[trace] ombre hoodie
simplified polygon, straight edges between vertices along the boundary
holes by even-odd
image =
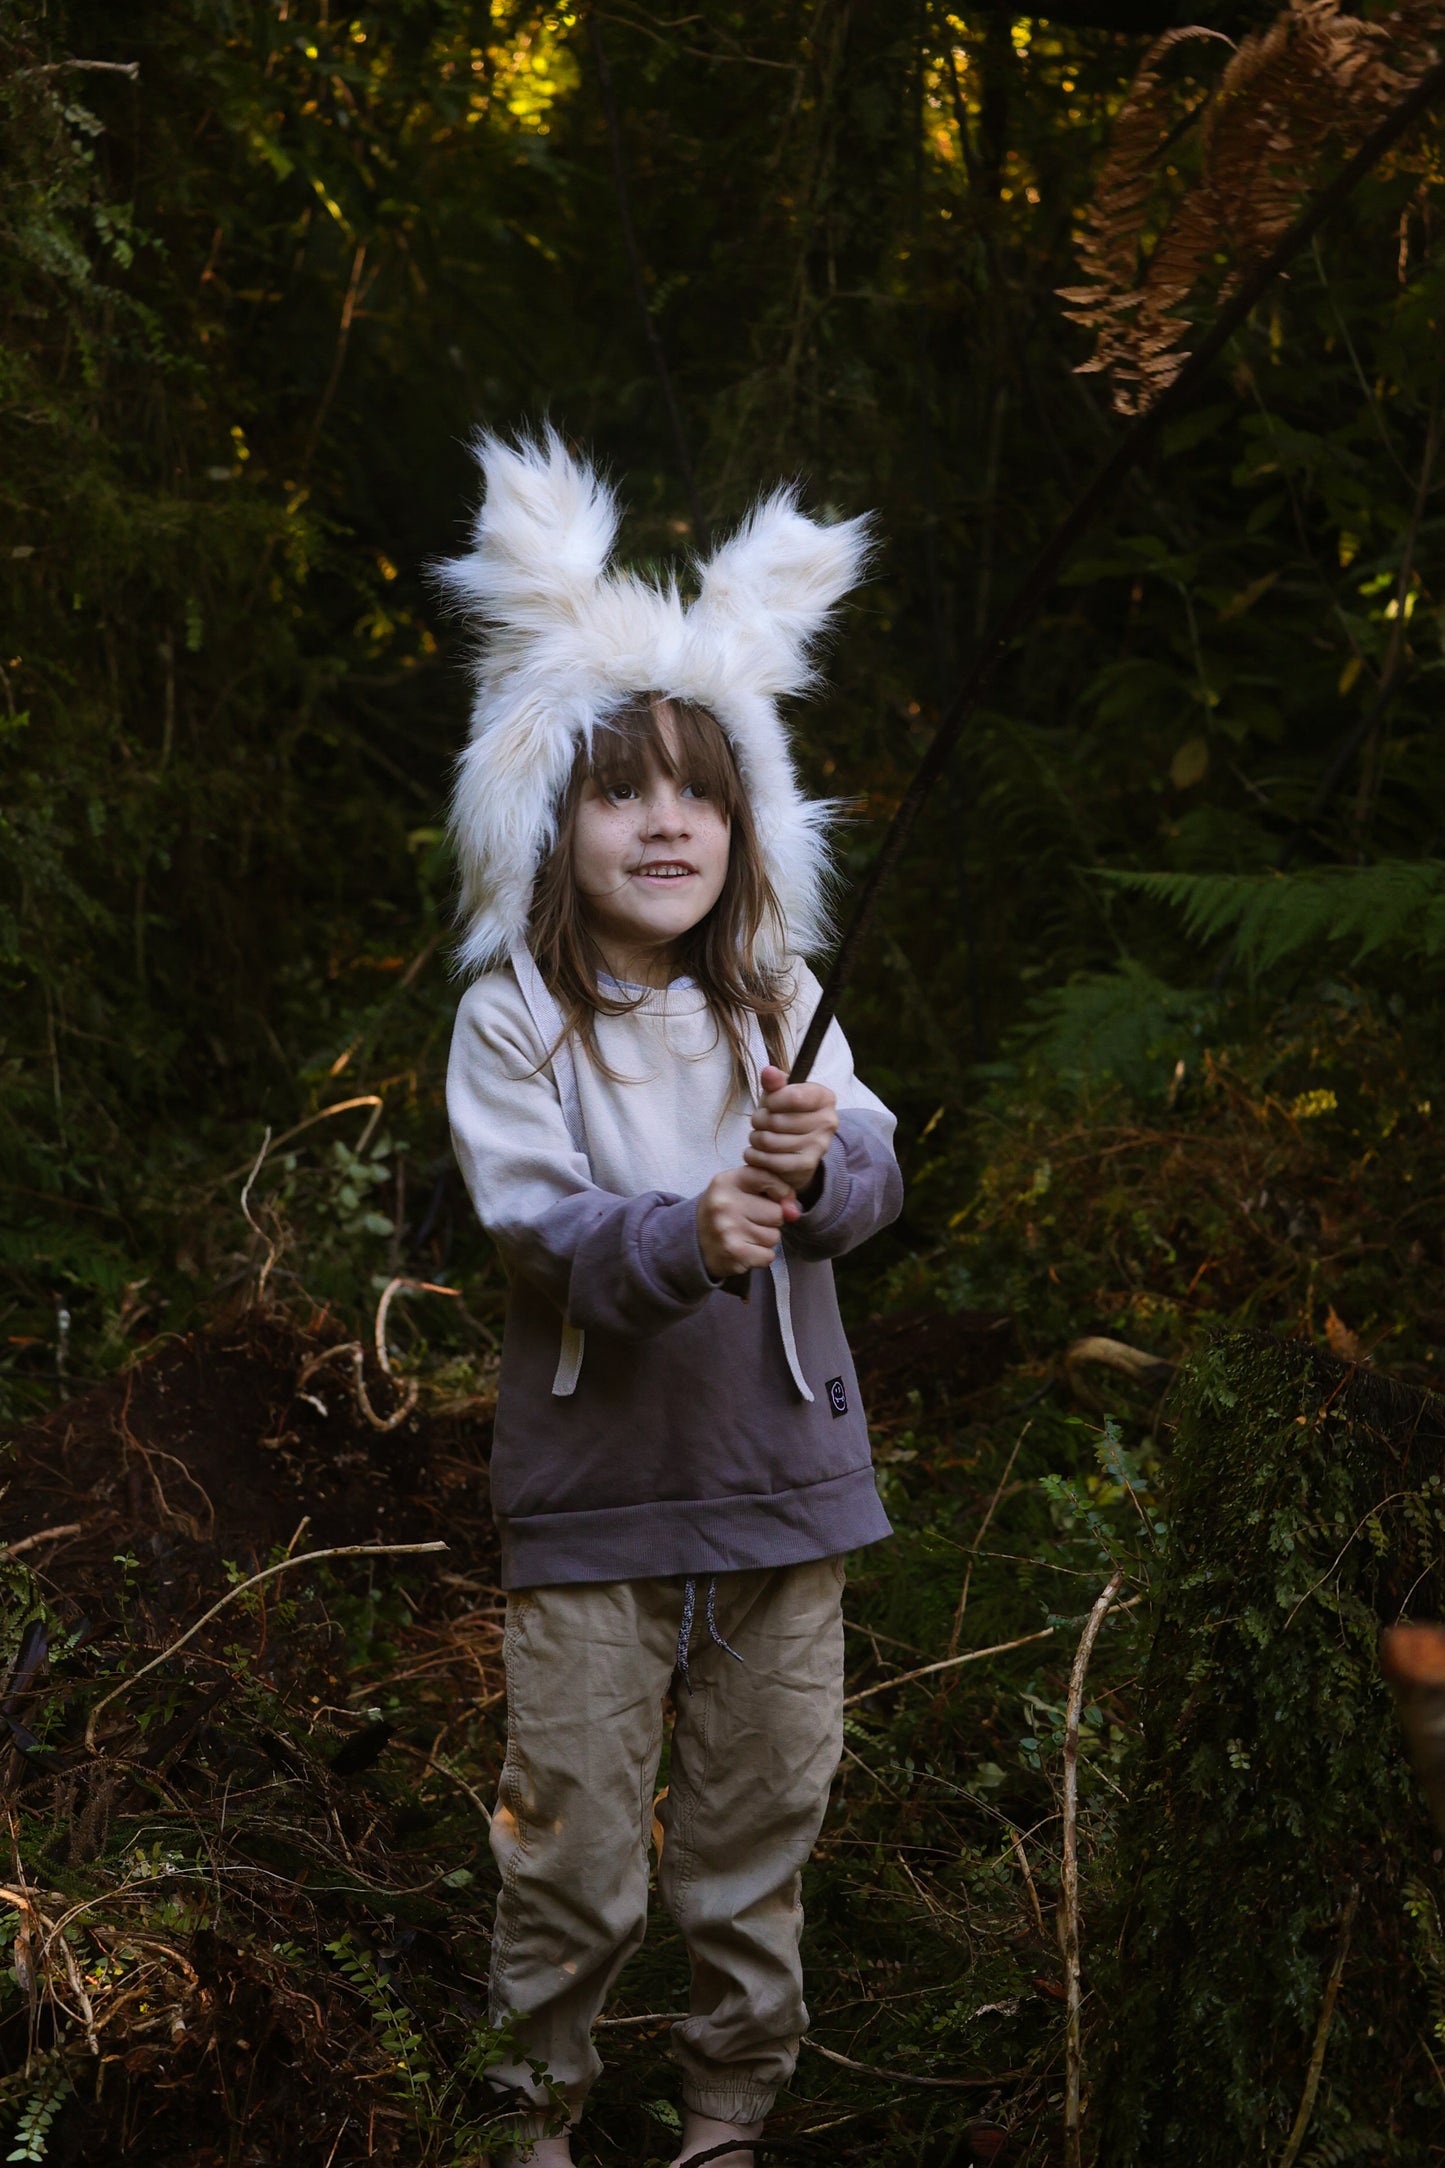
[[[742,1164],[752,1107],[735,1085],[730,1050],[691,980],[645,995],[628,1015],[598,1018],[598,1062],[564,1036],[561,1015],[524,948],[506,966],[477,979],[460,1002],[451,1051],[447,1099],[456,1154],[479,1218],[500,1249],[510,1279],[492,1467],[505,1587],[697,1574],[797,1563],[862,1547],[890,1533],[873,1478],[866,1423],[836,1301],[831,1262],[896,1217],[903,1202],[891,1114],[857,1078],[841,1028],[831,1025],[812,1075],[836,1093],[840,1119],[813,1203],[786,1230],[772,1271],[751,1273],[746,1301],[711,1278],[698,1246],[696,1200],[715,1172]],[[785,1035],[795,1045],[819,994],[816,979],[798,963]],[[757,1032],[750,1052],[755,1075],[766,1058]]]

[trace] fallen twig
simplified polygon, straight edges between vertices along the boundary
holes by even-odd
[[[1027,1858],[1020,1832],[1011,1825],[1009,1833],[1011,1845],[1020,1868],[1041,1939],[1045,1938],[1045,1929],[1041,1905]]]
[[[103,1710],[134,1686],[140,1679],[177,1653],[232,1601],[250,1589],[289,1569],[338,1557],[425,1554],[448,1551],[449,1545],[440,1539],[416,1543],[335,1546],[280,1560],[230,1589],[182,1635],[96,1703],[90,1713],[85,1732],[86,1751],[95,1751],[95,1724]]]
[[[322,1365],[341,1357],[348,1357],[352,1365],[354,1395],[359,1412],[374,1431],[384,1434],[396,1429],[415,1409],[421,1388],[415,1377],[402,1380],[400,1402],[388,1417],[378,1414],[369,1397],[364,1376],[364,1353],[360,1341],[341,1342],[308,1359],[298,1376],[297,1391],[326,1413],[324,1402],[303,1390]],[[386,1320],[392,1300],[399,1293],[426,1292],[459,1298],[459,1290],[433,1283],[423,1283],[397,1276],[388,1282],[379,1300],[374,1326],[374,1346],[379,1366],[388,1381],[395,1382],[386,1340]]]
[[[66,1523],[46,1528],[19,1539],[14,1543],[0,1547],[0,1559],[14,1558],[47,1542],[82,1533],[83,1523]]]
[[[972,1572],[982,1542],[1011,1473],[1019,1451],[1033,1425],[1031,1418],[1015,1442],[973,1542],[954,1618],[948,1646],[948,1655],[952,1658],[956,1654],[971,1585]]]
[[[257,1282],[256,1295],[258,1301],[264,1298],[266,1283],[279,1255],[279,1247],[272,1237],[263,1230],[250,1210],[250,1194],[271,1146],[272,1130],[268,1123],[259,1150],[251,1166],[240,1197],[240,1208],[243,1216],[252,1230],[266,1245],[267,1254]]]
[[[372,1093],[359,1095],[323,1108],[268,1142],[263,1149],[263,1157],[271,1150],[279,1150],[315,1124],[364,1105],[373,1110],[355,1149],[358,1155],[363,1151],[378,1121],[384,1102],[380,1095]],[[247,1172],[248,1162],[226,1172],[218,1181],[228,1182]]]
[[[136,62],[125,63],[74,58],[34,66],[17,71],[17,80],[62,72],[116,73],[134,82],[140,78],[140,64]]]
[[[1279,2168],[1292,2168],[1302,2146],[1313,2112],[1343,1973],[1349,1950],[1359,1898],[1358,1887],[1352,1887],[1342,1915],[1340,1936],[1333,1965],[1327,1982],[1299,2111],[1279,2163]]]
[[[1019,1648],[1052,1637],[1059,1629],[1050,1626],[1002,1643],[952,1656],[921,1667],[846,1696],[842,1706],[846,1708],[873,1696],[935,1674]],[[1116,1607],[1120,1612],[1130,1610],[1143,1600],[1142,1596],[1137,1596]]]
[[[993,2072],[986,2076],[970,2078],[956,2077],[942,2078],[910,2073],[857,2061],[825,2046],[805,2035],[803,2044],[837,2065],[859,2073],[885,2079],[889,2082],[925,2088],[959,2089],[993,2085],[1003,2080],[1023,2077],[1029,2075],[1025,2069]]]
[[[1053,1627],[1046,1627],[1010,1641],[943,1659],[846,1696],[843,1706],[848,1707],[879,1694],[928,1676],[952,1669],[1052,1637],[1057,1630]]]
[[[1066,2168],[1081,2168],[1081,2115],[1082,2067],[1080,1934],[1077,1859],[1078,1743],[1085,1678],[1096,1637],[1123,1581],[1122,1570],[1115,1572],[1096,1601],[1085,1624],[1072,1667],[1066,1711],[1063,1753],[1062,1870],[1058,1928],[1064,1965],[1066,1996],[1066,2071],[1064,2135]]]

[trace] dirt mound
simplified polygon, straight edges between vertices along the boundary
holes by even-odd
[[[486,1406],[438,1414],[420,1406],[385,1433],[368,1424],[357,1401],[347,1343],[336,1326],[306,1327],[275,1312],[251,1311],[226,1329],[194,1333],[162,1344],[130,1370],[16,1433],[3,1471],[8,1486],[0,1511],[0,1529],[12,1547],[44,1529],[79,1527],[36,1548],[48,1572],[103,1567],[130,1540],[182,1534],[254,1569],[273,1545],[287,1543],[306,1516],[305,1548],[347,1543],[417,1541],[444,1535],[462,1572],[490,1568],[496,1555],[488,1508],[486,1457],[492,1428]],[[398,1396],[397,1381],[380,1380],[369,1391],[383,1421]]]

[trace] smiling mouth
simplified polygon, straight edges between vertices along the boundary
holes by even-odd
[[[633,870],[636,876],[652,880],[677,879],[696,876],[696,869],[682,861],[661,861],[641,865]]]

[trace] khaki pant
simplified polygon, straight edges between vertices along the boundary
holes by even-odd
[[[818,1836],[842,1746],[842,1560],[718,1576],[716,1630],[743,1658],[741,1665],[709,1639],[701,1577],[689,1659],[693,1693],[679,1683],[658,1886],[691,1960],[690,2015],[672,2029],[686,2106],[722,2120],[762,2121],[792,2070],[807,2022],[799,1957],[801,1870]],[[520,2060],[489,2075],[542,2103],[525,2061],[542,2062],[576,2114],[601,2067],[590,2034],[618,1971],[644,1938],[653,1797],[683,1604],[681,1579],[543,1587],[509,1596],[505,1644],[509,1736],[490,1842],[502,1876],[490,1973],[493,2022],[516,2018]]]

